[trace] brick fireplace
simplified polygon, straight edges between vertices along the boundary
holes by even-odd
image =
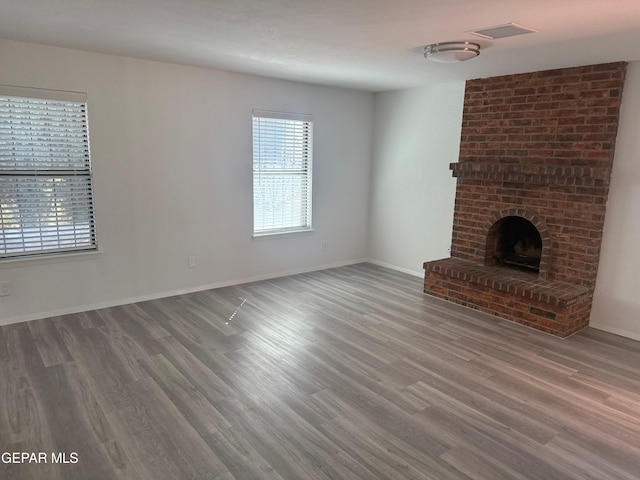
[[[622,62],[471,80],[466,85],[459,162],[449,166],[457,180],[451,258],[425,262],[425,293],[470,307],[562,337],[575,333],[588,324],[596,278],[626,64]]]

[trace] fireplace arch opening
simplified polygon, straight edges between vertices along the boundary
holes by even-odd
[[[530,272],[539,273],[542,254],[543,243],[541,234],[532,222],[520,216],[510,215],[502,218],[495,222],[489,231],[487,246],[491,251],[487,252],[487,263]]]

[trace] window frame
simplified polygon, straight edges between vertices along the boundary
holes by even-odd
[[[90,150],[87,93],[4,85],[0,85],[0,97],[6,100],[0,106],[0,128],[12,131],[0,139],[0,204],[3,193],[8,199],[13,193],[13,204],[0,205],[0,263],[92,253],[98,252],[93,173]],[[30,205],[27,209],[29,217],[39,217],[31,227],[11,209],[20,211],[25,203]],[[21,111],[17,104],[25,103],[24,123],[19,122]],[[19,226],[10,228],[11,223]],[[45,208],[49,213],[42,213]]]
[[[314,120],[312,115],[254,109],[252,113],[252,169],[253,237],[259,237],[313,231],[312,223],[313,163],[313,134]],[[286,215],[287,208],[292,211],[297,209],[286,205],[284,200],[279,206],[281,209],[280,218],[292,220],[296,218],[301,221],[293,223],[265,226],[268,222],[266,218],[267,214],[264,206],[261,214],[258,210],[262,207],[259,200],[260,194],[257,188],[261,181],[269,177],[270,172],[273,179],[279,175],[289,179],[289,183],[282,177],[278,186],[284,189],[288,185],[295,183],[294,177],[303,177],[300,186],[300,216]],[[269,147],[278,149],[277,157],[284,163],[284,147],[275,145],[278,141],[267,138],[267,133],[263,137],[260,129],[269,128],[268,124],[277,130],[282,129],[279,141],[284,143],[295,141],[293,165],[300,163],[298,167],[283,167],[278,170],[260,166],[266,157],[273,159],[273,155],[269,156],[265,151]],[[294,125],[301,130],[299,144]],[[262,145],[263,140],[267,146]]]

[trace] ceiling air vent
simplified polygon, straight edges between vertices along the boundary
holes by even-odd
[[[491,40],[513,36],[531,33],[537,33],[537,30],[513,23],[509,23],[507,24],[501,25],[480,29],[473,30],[466,32],[486,39]]]

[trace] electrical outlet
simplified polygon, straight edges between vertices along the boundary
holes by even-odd
[[[1,282],[0,285],[0,297],[7,296],[11,295],[10,294],[10,282]]]
[[[188,268],[196,268],[196,257],[194,256],[188,256]]]
[[[323,251],[327,251],[328,249],[328,243],[325,239],[323,242],[322,240],[322,249]]]

